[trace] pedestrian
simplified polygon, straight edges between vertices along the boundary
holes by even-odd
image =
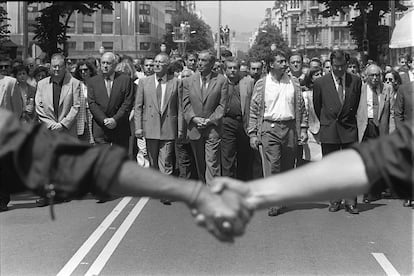
[[[325,75],[314,82],[313,97],[315,112],[320,122],[320,138],[323,157],[335,151],[347,149],[354,143],[358,141],[358,132],[356,116],[361,93],[361,79],[354,75],[346,72],[350,55],[341,50],[334,50],[330,56],[330,60],[332,67],[332,72]],[[352,214],[358,214],[357,203],[357,198],[345,199],[345,209]],[[341,207],[341,199],[332,199],[329,208],[329,212],[337,212]]]
[[[285,53],[280,51],[274,51],[268,59],[268,67],[270,71],[268,75],[259,80],[255,85],[250,107],[250,115],[248,132],[250,137],[250,144],[252,148],[257,149],[261,143],[263,146],[264,162],[263,166],[265,171],[264,176],[272,174],[276,174],[293,168],[295,163],[296,149],[299,142],[303,143],[307,141],[308,116],[304,104],[301,88],[297,78],[291,77],[286,73],[287,66],[287,57]],[[268,210],[268,216],[277,216],[281,211],[284,206],[276,206]]]

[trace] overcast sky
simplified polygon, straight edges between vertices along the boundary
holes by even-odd
[[[264,18],[266,8],[271,8],[275,1],[221,1],[222,11],[221,22],[223,26],[228,25],[230,29],[234,29],[237,33],[244,32],[253,32]],[[219,1],[196,1],[196,10],[201,10],[204,21],[211,26],[213,33],[216,32],[218,23],[218,13]]]

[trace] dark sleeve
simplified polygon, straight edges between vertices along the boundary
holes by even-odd
[[[320,121],[321,107],[322,109],[322,101],[321,88],[319,82],[315,82],[314,84],[313,93],[313,104],[315,112],[315,113]]]
[[[92,146],[80,142],[75,138],[68,135],[51,132],[41,125],[23,125],[10,113],[0,109],[0,185],[5,185],[7,190],[13,193],[19,192],[29,189],[42,196],[46,195],[45,186],[49,184],[54,184],[57,198],[79,198],[89,192],[98,195],[106,195],[110,186],[116,183],[121,165],[127,158],[126,152],[121,148],[114,146]]]
[[[94,89],[98,86],[95,84],[99,81],[97,79],[93,77],[87,81],[87,89],[88,101],[89,107],[94,119],[100,126],[104,126],[103,122],[106,117],[107,119],[107,116],[101,108],[98,102],[97,101],[97,97],[96,93],[100,93]],[[92,85],[91,81],[96,83]]]
[[[362,158],[365,165],[367,175],[373,193],[377,194],[388,186],[400,197],[406,199],[413,199],[412,189],[414,184],[413,165],[413,161],[414,157],[413,152],[413,135],[414,129],[409,123],[405,123],[400,128],[388,136],[383,136],[382,138],[369,141],[365,143],[354,145],[353,148],[358,151]]]
[[[130,112],[133,104],[134,102],[134,96],[133,83],[132,79],[125,75],[123,75],[119,76],[125,78],[126,86],[126,90],[124,96],[124,98],[120,107],[117,111],[115,115],[113,117],[117,122],[125,117],[128,118]]]

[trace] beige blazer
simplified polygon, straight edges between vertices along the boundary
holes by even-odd
[[[0,107],[2,107],[13,112],[19,119],[23,112],[23,103],[21,95],[17,85],[17,79],[7,76],[0,75]]]
[[[388,134],[390,125],[390,101],[392,93],[392,86],[385,84],[381,86],[381,93],[379,96],[378,119],[379,123],[379,129],[380,135]],[[358,141],[361,142],[366,129],[368,123],[367,104],[367,85],[366,83],[361,86],[361,96],[356,116],[357,118],[358,137]]]
[[[183,131],[183,114],[179,100],[179,95],[180,83],[178,79],[169,76],[167,80],[164,101],[162,106],[162,110],[160,110],[157,102],[155,80],[154,74],[139,81],[135,101],[134,111],[135,129],[144,131],[144,136],[146,139],[169,140],[176,140],[178,133]]]
[[[254,79],[249,76],[247,76],[240,80],[239,84],[240,96],[241,106],[243,121],[243,127],[247,135],[247,131],[249,122],[250,107],[250,103],[254,87]]]
[[[36,95],[35,99],[36,109],[40,122],[44,123],[49,130],[56,124],[60,123],[65,127],[65,131],[73,136],[77,137],[77,127],[76,120],[80,105],[80,81],[72,77],[69,72],[66,72],[63,83],[59,103],[58,118],[55,116],[53,104],[53,84],[50,80],[50,76],[38,82]]]

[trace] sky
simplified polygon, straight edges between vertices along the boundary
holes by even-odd
[[[264,18],[266,8],[271,8],[275,1],[221,1],[222,11],[221,22],[223,26],[228,25],[231,30],[236,30],[236,33],[245,32],[253,32]],[[219,1],[196,1],[196,10],[201,11],[203,19],[207,24],[209,24],[213,32],[217,32],[218,22],[218,13]]]

